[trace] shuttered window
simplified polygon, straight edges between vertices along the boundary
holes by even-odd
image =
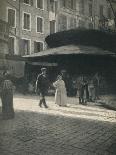
[[[55,4],[54,0],[50,0],[50,11],[55,12]]]
[[[76,0],[61,0],[61,5],[60,3],[61,7],[63,7],[75,10],[76,8]]]
[[[76,18],[70,18],[69,23],[69,28],[72,29],[76,28]]]
[[[59,18],[59,26],[58,27],[59,31],[62,31],[67,30],[67,17],[64,15],[60,15]]]
[[[13,9],[8,9],[8,22],[10,27],[15,27],[16,26],[15,23],[15,19],[16,21],[15,16],[15,10]]]
[[[30,40],[24,39],[22,39],[22,48],[23,52],[22,50],[22,55],[29,55],[30,53]]]
[[[31,20],[30,14],[26,13],[24,13],[24,24],[23,28],[27,30],[30,30],[30,26],[31,22],[30,24]]]
[[[43,25],[44,27],[43,22],[43,18],[39,17],[37,17],[37,32],[43,33]]]
[[[15,38],[13,37],[9,37],[9,43],[8,41],[9,50],[9,54],[12,55],[14,54],[15,47],[14,49],[15,45]]]
[[[72,10],[76,9],[76,1],[74,0],[67,0],[67,7],[70,9],[74,9]]]
[[[5,33],[7,36],[9,33],[9,28],[8,24],[4,21],[0,20],[0,33]]]
[[[41,51],[43,51],[43,42],[36,42],[35,40],[34,45],[34,52],[37,53]]]
[[[56,33],[55,32],[55,20],[51,21],[50,22],[50,34]]]
[[[84,14],[85,8],[85,0],[80,0],[79,3],[79,12],[80,14]]]
[[[43,0],[37,0],[37,8],[43,9]]]
[[[67,0],[61,0],[60,3],[61,1],[60,6],[62,7],[66,7],[66,4]]]

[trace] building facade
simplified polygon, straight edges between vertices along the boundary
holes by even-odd
[[[106,0],[51,0],[0,0],[0,19],[8,23],[9,27],[9,35],[8,48],[5,52],[5,53],[9,53],[11,55],[21,55],[21,56],[39,52],[47,48],[47,46],[45,42],[45,37],[50,34],[57,32],[76,28],[80,27],[82,28],[95,29],[99,29],[100,25],[100,19],[112,19],[113,17],[111,9],[109,5]]]
[[[3,14],[5,16],[1,17],[7,22],[8,22],[10,28],[9,37],[9,54],[24,55],[30,54],[36,52],[38,52],[44,49],[45,47],[44,41],[46,36],[49,34],[48,27],[49,20],[47,8],[47,1],[40,0],[42,1],[34,0],[5,0],[1,6],[2,6]]]
[[[58,1],[58,2],[56,14],[56,31],[59,31],[71,29],[79,27],[81,28],[94,29],[98,29],[102,26],[111,27],[109,28],[114,28],[114,23],[109,25],[109,21],[114,18],[113,15],[111,8],[109,4],[106,0],[69,0],[62,0]],[[106,25],[103,25],[104,23],[104,20],[107,20],[107,22],[105,22]],[[102,25],[99,25],[101,24],[100,21],[102,22]]]

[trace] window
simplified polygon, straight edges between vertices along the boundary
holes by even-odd
[[[23,0],[23,3],[27,4],[32,6],[33,4],[33,0]]]
[[[79,5],[80,5],[79,9],[80,8],[79,12],[81,13],[79,14],[84,14],[85,5],[84,0],[80,0]]]
[[[42,51],[43,51],[44,48],[43,43],[44,42],[39,42],[35,41],[34,44],[34,52],[36,53]]]
[[[91,23],[89,23],[89,29],[93,29],[93,24]]]
[[[22,50],[23,55],[29,55],[30,53],[30,40],[26,39],[22,39],[22,48],[23,52]]]
[[[76,0],[61,0],[61,7],[63,7],[71,9],[76,9]]]
[[[37,8],[43,9],[43,0],[37,0]]]
[[[92,16],[92,4],[89,4],[89,16]]]
[[[50,0],[50,11],[55,12],[55,1],[54,0]]]
[[[15,53],[15,38],[10,36],[9,39],[8,45],[9,49],[9,54],[12,55]]]
[[[37,32],[43,33],[43,25],[44,27],[43,22],[43,18],[41,17],[37,17]]]
[[[51,21],[50,22],[50,34],[56,33],[55,32],[55,20]]]
[[[25,20],[23,21],[24,25],[23,24],[23,29],[28,30],[32,29],[31,28],[31,17],[29,13],[24,13],[23,17],[24,15],[23,19]]]
[[[8,33],[9,35],[9,28],[8,24],[4,21],[0,20],[0,33],[3,33],[7,35]]]
[[[100,5],[99,12],[100,10],[99,14],[100,12],[100,18],[103,18],[104,14],[103,16],[103,5]]]
[[[62,31],[67,30],[67,17],[64,15],[60,15],[59,18],[59,26],[58,27],[59,31]]]
[[[16,18],[16,11],[13,9],[8,8],[8,22],[10,27],[16,27],[16,22],[15,24]]]
[[[72,29],[76,28],[76,18],[70,18],[69,26],[71,30]]]
[[[76,0],[71,0],[71,9],[74,9],[75,11],[76,7]]]
[[[68,8],[73,9],[73,10],[76,9],[76,1],[74,0],[68,0],[67,2]]]
[[[66,7],[66,4],[67,0],[61,0],[61,7]]]
[[[85,22],[81,20],[79,20],[79,27],[81,28],[85,28]]]

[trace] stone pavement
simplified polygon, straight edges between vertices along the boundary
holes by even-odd
[[[53,98],[49,97],[47,99],[49,107],[48,109],[38,107],[38,97],[34,96],[26,96],[16,95],[14,98],[15,115],[15,119],[11,120],[4,120],[0,119],[0,155],[116,155],[116,111],[108,110],[98,106],[90,104],[86,106],[80,105],[78,104],[77,99],[69,99],[68,107],[60,107],[54,104]]]

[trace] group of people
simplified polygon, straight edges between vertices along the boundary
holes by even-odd
[[[46,103],[45,97],[49,88],[50,87],[54,86],[56,88],[55,99],[55,103],[59,105],[60,106],[66,106],[66,102],[67,102],[66,100],[67,96],[65,84],[63,80],[61,75],[59,75],[57,76],[57,80],[52,84],[54,85],[51,85],[48,78],[47,77],[47,73],[46,75],[47,71],[46,68],[43,68],[41,69],[42,73],[38,75],[36,83],[36,93],[39,93],[40,97],[40,99],[39,106],[42,107],[42,103],[43,104],[45,108],[49,108],[48,107]]]
[[[47,77],[47,69],[45,68],[43,68],[41,69],[42,73],[38,75],[36,83],[36,92],[40,94],[40,101],[39,105],[41,108],[42,104],[46,107],[44,108],[48,108],[47,104],[46,103],[45,96],[49,87],[54,87],[56,89],[55,96],[55,103],[59,105],[60,106],[66,106],[67,104],[67,97],[70,89],[68,83],[68,82],[65,77],[62,71],[60,75],[58,75],[56,81],[51,85]],[[77,84],[76,82],[75,85],[78,85],[78,90],[77,90],[79,98],[79,103],[85,105],[89,101],[93,102],[100,97],[98,96],[99,92],[99,81],[98,72],[88,83],[88,80],[83,76],[81,76]]]
[[[41,72],[42,73],[38,74],[35,86],[35,91],[40,97],[39,105],[40,107],[45,106],[43,107],[48,108],[45,97],[47,94],[49,88],[55,88],[55,104],[59,105],[60,106],[67,106],[67,97],[70,90],[70,86],[69,84],[67,79],[66,81],[66,75],[65,77],[63,72],[62,72],[58,75],[56,81],[51,84],[51,83],[48,78],[47,73],[47,69],[45,68],[41,68]],[[3,73],[3,78],[1,81],[1,91],[2,109],[2,114],[4,119],[14,118],[13,99],[13,92],[14,86],[11,79],[10,75],[7,71]],[[96,74],[92,80],[88,83],[87,79],[83,76],[82,75],[78,83],[78,89],[79,103],[82,104],[86,104],[87,101],[95,101],[95,99],[98,99],[99,85],[98,75]]]
[[[88,80],[83,76],[81,76],[79,81],[78,83],[78,87],[79,103],[81,104],[85,104],[88,102],[86,101],[94,102],[99,99],[99,85],[100,87],[99,80],[99,76],[97,72],[90,80]]]

